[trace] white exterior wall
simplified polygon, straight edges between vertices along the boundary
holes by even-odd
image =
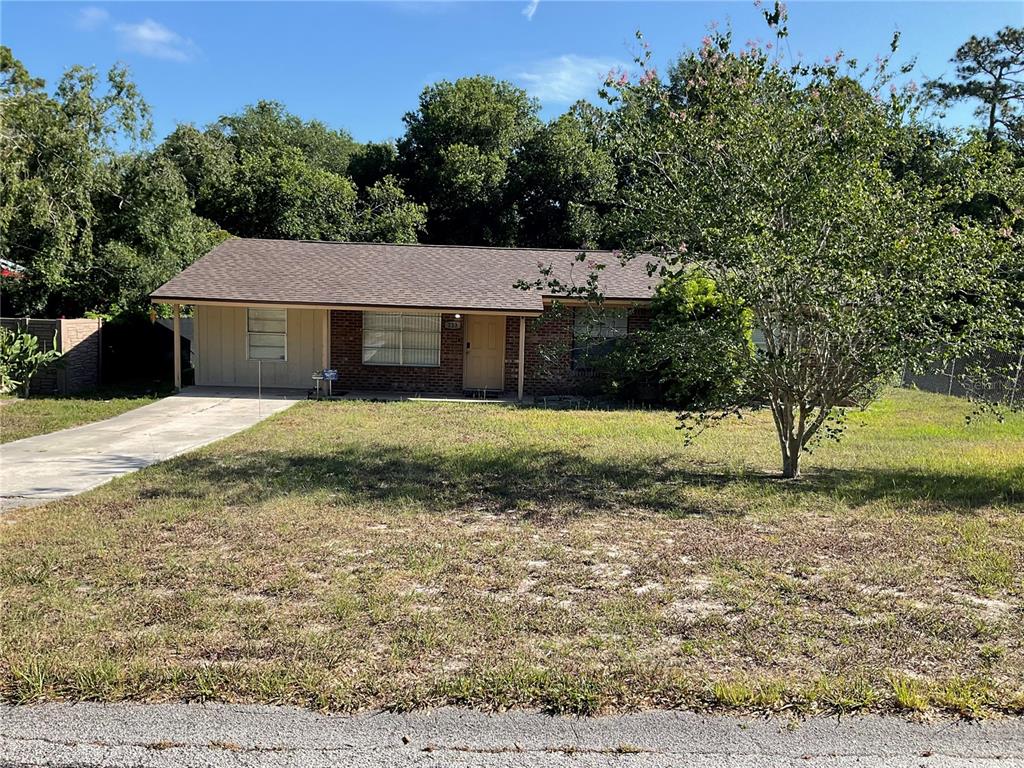
[[[257,386],[258,363],[247,359],[246,328],[247,316],[246,307],[198,305],[196,309],[196,319],[194,356],[196,360],[196,384],[207,386]],[[313,371],[323,367],[325,317],[327,310],[313,309],[287,309],[287,362],[262,362],[262,383],[263,387],[310,388],[313,384],[311,377]]]

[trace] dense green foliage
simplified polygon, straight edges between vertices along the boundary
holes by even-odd
[[[393,176],[377,176],[360,188],[348,173],[351,162],[366,159],[362,149],[347,133],[331,130],[318,121],[304,122],[275,102],[260,102],[238,114],[224,117],[203,132],[190,125],[179,126],[157,150],[171,160],[187,182],[197,211],[236,236],[289,239],[356,240],[415,242],[424,222],[424,207],[409,201]]]
[[[579,104],[532,135],[516,158],[509,188],[509,209],[515,211],[519,223],[516,243],[525,246],[552,247],[593,247],[602,243],[602,216],[612,207],[616,192],[616,175],[610,152],[601,135],[593,108]]]
[[[0,148],[0,256],[25,266],[24,278],[4,280],[3,311],[18,314],[125,313],[145,308],[149,291],[227,236],[560,247],[619,247],[629,257],[655,257],[666,286],[656,301],[653,326],[615,352],[602,366],[612,390],[625,393],[657,380],[662,396],[706,420],[712,410],[768,403],[776,419],[788,473],[796,474],[799,453],[829,430],[839,407],[867,402],[903,366],[924,367],[940,353],[974,359],[991,350],[1019,353],[1024,322],[1024,163],[1020,143],[1022,29],[1007,28],[990,38],[971,38],[954,54],[955,76],[918,92],[889,56],[866,68],[838,53],[818,65],[784,59],[785,12],[779,4],[764,14],[778,41],[737,47],[729,34],[713,32],[660,77],[647,50],[636,62],[643,76],[609,75],[604,109],[581,102],[547,124],[539,118],[539,103],[513,84],[481,75],[426,86],[398,141],[361,144],[345,132],[295,116],[278,103],[262,101],[203,128],[181,124],[158,145],[149,144],[149,110],[124,70],[114,67],[103,80],[91,69],[72,66],[51,93],[4,48],[0,54],[3,138]],[[979,131],[948,131],[923,121],[919,108],[927,96],[934,105],[973,99],[982,122]],[[991,368],[961,366],[972,392],[991,390]],[[583,298],[601,303],[598,284],[581,286]]]
[[[194,214],[178,173],[165,164],[149,161],[141,153],[116,151],[118,141],[136,144],[149,136],[149,111],[124,69],[114,67],[103,81],[93,69],[71,67],[50,95],[41,80],[32,78],[7,48],[0,48],[0,93],[2,97],[4,141],[0,145],[0,170],[3,180],[0,204],[0,255],[28,268],[23,279],[5,281],[3,291],[4,310],[21,314],[78,316],[89,309],[115,313],[142,304],[146,293],[218,241],[214,226]]]
[[[479,242],[509,244],[514,240],[515,223],[503,203],[513,156],[539,127],[539,103],[511,84],[481,76],[461,79],[455,82],[442,81],[423,90],[417,111],[405,115],[406,133],[399,143],[399,161],[414,196],[430,206],[428,233],[433,242],[466,244]]]
[[[546,126],[537,116],[539,105],[518,87],[487,77],[471,77],[426,87],[416,110],[406,115],[406,133],[398,142],[358,143],[347,133],[288,113],[281,103],[262,101],[202,128],[182,123],[157,146],[150,145],[149,109],[123,68],[113,68],[103,80],[92,68],[72,67],[51,93],[4,47],[0,64],[5,139],[0,154],[4,183],[0,199],[0,256],[25,267],[23,278],[4,281],[2,312],[17,315],[117,315],[146,309],[148,292],[228,236],[390,242],[431,242],[562,247],[592,246],[602,242],[604,215],[613,207],[617,174],[600,131],[604,113],[582,103]]]
[[[638,82],[609,79],[608,97],[614,108],[615,158],[624,179],[617,225],[632,254],[658,257],[664,275],[712,279],[727,301],[748,311],[764,342],[743,362],[745,387],[735,393],[733,405],[769,405],[778,431],[785,475],[796,477],[801,453],[817,438],[830,434],[830,423],[842,406],[868,404],[887,380],[908,363],[925,365],[940,351],[968,357],[990,349],[1012,352],[1022,349],[1021,275],[1022,175],[1019,160],[978,138],[942,146],[948,154],[931,157],[937,169],[929,179],[914,168],[929,137],[916,118],[913,91],[896,85],[889,58],[863,70],[853,61],[788,65],[766,45],[736,49],[729,33],[713,33],[676,65],[667,83],[656,75],[647,52],[637,60],[645,72]],[[694,343],[692,366],[712,368],[721,363],[722,348],[714,343]],[[698,427],[714,417],[714,404],[696,400]],[[781,38],[785,33],[777,9],[770,22]]]
[[[28,397],[32,377],[43,367],[60,359],[62,354],[56,350],[56,331],[50,349],[43,349],[37,336],[24,330],[15,330],[0,326],[0,394],[17,391],[24,397]]]
[[[621,341],[599,365],[604,384],[611,393],[630,399],[655,399],[666,404],[688,409],[727,407],[751,395],[744,390],[750,385],[745,376],[744,364],[752,353],[752,329],[750,312],[718,290],[713,280],[705,277],[684,277],[663,281],[652,303],[652,316],[650,328],[636,332]]]
[[[396,169],[417,201],[429,207],[425,237],[428,242],[463,244],[520,245],[563,247],[593,246],[601,242],[601,214],[611,205],[615,190],[615,172],[609,152],[597,129],[601,119],[587,104],[579,104],[545,126],[538,118],[539,104],[522,89],[490,77],[478,76],[440,82],[423,90],[418,109],[405,115],[406,133],[398,143],[396,160],[392,163],[378,147],[368,153],[373,164]]]

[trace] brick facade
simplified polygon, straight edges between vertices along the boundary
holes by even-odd
[[[525,318],[524,376],[524,395],[547,395],[571,391],[574,387],[571,365],[572,327],[572,313],[563,311],[559,314],[546,313],[539,318]],[[506,324],[505,390],[510,393],[517,393],[518,380],[519,322],[517,318]]]
[[[57,348],[64,356],[58,365],[47,366],[34,376],[31,383],[31,392],[37,394],[72,394],[95,390],[100,385],[102,368],[102,319],[55,319],[1,318],[0,322],[5,327],[12,329],[26,329],[39,339],[41,349],[48,350],[52,348],[56,332]]]
[[[572,361],[573,335],[573,312],[571,308],[564,307],[559,311],[549,310],[539,318],[526,318],[524,361],[524,394],[538,396],[564,394],[586,389],[590,379],[586,374],[573,370]],[[505,393],[516,393],[518,384],[519,318],[509,318],[506,328]],[[629,312],[627,333],[632,333],[649,327],[651,314],[649,307],[635,307]]]
[[[441,338],[440,363],[439,367],[383,366],[363,365],[362,360],[362,312],[332,310],[330,318],[330,349],[331,367],[339,370],[339,388],[351,390],[392,391],[411,393],[462,393],[464,322],[455,330],[446,328],[447,322],[456,320],[453,314],[443,314],[441,320]]]
[[[442,314],[440,367],[370,366],[362,364],[362,313],[358,311],[331,311],[330,324],[331,367],[339,371],[339,389],[450,394],[463,392],[463,340],[464,318],[458,329],[447,329],[445,324],[456,319],[453,314]],[[571,358],[573,317],[572,309],[556,313],[549,311],[539,318],[526,317],[524,394],[538,396],[568,393],[586,386],[587,377],[573,371]],[[507,316],[505,326],[504,390],[507,397],[517,394],[520,317]],[[629,333],[648,327],[650,322],[650,310],[644,306],[631,310],[628,326]]]
[[[650,307],[635,307],[630,311],[628,319],[628,333],[631,334],[643,330],[649,329],[651,322],[651,311]]]

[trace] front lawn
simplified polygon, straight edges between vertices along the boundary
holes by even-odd
[[[460,704],[485,707],[536,706],[555,711],[594,712],[656,706],[772,710],[943,710],[966,714],[1024,711],[1024,417],[965,425],[966,403],[936,395],[898,390],[853,421],[843,444],[823,446],[806,460],[803,481],[779,482],[774,433],[763,415],[729,423],[685,448],[671,413],[523,410],[491,404],[304,402],[239,435],[119,480],[83,496],[7,515],[0,525],[0,697],[6,700],[192,698],[296,703],[336,709]]]
[[[127,392],[115,391],[75,396],[33,396],[29,399],[8,397],[0,398],[0,443],[8,442],[106,419],[155,401],[160,395],[152,391]]]

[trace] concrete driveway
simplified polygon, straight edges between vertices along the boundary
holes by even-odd
[[[0,445],[0,511],[40,504],[88,490],[119,476],[199,447],[245,429],[273,414],[282,411],[304,396],[301,390],[264,390],[262,401],[258,400],[255,390],[206,387],[190,387],[177,394],[106,420]]]

